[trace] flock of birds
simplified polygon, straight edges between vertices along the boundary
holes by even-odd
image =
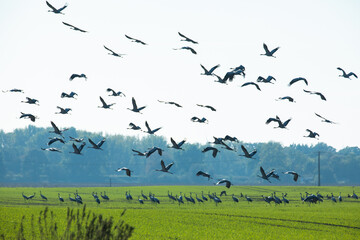
[[[200,203],[204,203],[212,200],[215,204],[222,203],[221,197],[228,196],[226,191],[221,191],[218,197],[216,192],[212,193],[208,192],[207,197],[202,190],[201,196],[196,193],[190,192],[188,197],[185,192],[184,195],[181,191],[179,195],[173,195],[169,190],[167,196],[170,202],[174,203],[178,203],[180,205],[186,202],[195,204],[196,202]],[[259,197],[253,199],[245,194],[241,193],[237,197],[235,194],[231,194],[231,200],[234,202],[239,202],[242,197],[249,203],[262,200],[269,204],[274,201],[275,204],[289,204],[290,200],[287,198],[287,193],[282,193],[282,198],[277,197],[275,191],[268,196],[261,195],[261,198]],[[328,193],[325,197],[318,191],[315,195],[307,192],[306,191],[304,195],[300,192],[300,201],[303,203],[321,203],[325,199],[330,200],[335,203],[344,201],[342,195],[341,197],[341,191],[336,199],[332,192],[330,196]],[[149,192],[148,196],[144,194],[141,189],[141,195],[138,195],[138,202],[143,205],[147,200],[151,203],[160,204],[159,198],[155,197],[154,193]],[[92,192],[91,194],[98,205],[103,201],[109,201],[111,197],[109,197],[104,190],[104,195],[101,191],[100,198],[96,192]],[[68,198],[70,202],[74,202],[78,204],[83,204],[83,199],[76,189],[76,193],[70,194]],[[125,191],[125,199],[130,202],[133,198],[130,191]],[[27,197],[23,192],[22,195],[25,200],[30,200],[35,197],[36,193]],[[358,197],[354,190],[352,195],[348,194],[348,198],[358,199]],[[64,198],[58,192],[58,199],[60,203],[65,202]],[[43,201],[48,201],[48,198],[40,192],[40,196]],[[192,194],[195,194],[195,198],[192,197]],[[225,201],[229,201],[226,198]]]
[[[242,65],[232,68],[222,78],[214,73],[220,67],[220,63],[208,69],[200,65],[203,71],[200,75],[215,77],[214,81],[223,84],[227,84],[232,81],[238,75],[245,78],[245,67]],[[202,150],[203,153],[211,152],[214,159],[220,151],[219,148],[229,151],[238,152],[231,144],[239,142],[237,138],[227,135],[224,137],[214,137],[214,142]],[[68,129],[61,129],[52,121],[50,121],[53,131],[49,131],[59,136],[49,138],[48,148],[42,148],[43,151],[61,152],[60,148],[50,147],[56,142],[64,144],[66,143],[63,133]],[[259,76],[256,82],[246,82],[240,87],[253,86],[261,92],[260,84],[273,84],[277,80],[272,76],[265,77]],[[84,138],[79,138],[69,137],[69,141],[72,141],[73,154],[81,155],[86,143]],[[291,121],[291,118],[284,121],[277,116],[266,119],[265,124],[276,124],[275,128],[286,129]],[[156,133],[163,127],[151,128],[148,122],[145,120],[145,131],[139,126],[131,122],[128,129],[136,131],[142,131],[151,135]],[[259,177],[269,182],[271,178],[279,179],[279,176],[274,169],[267,172],[260,165],[260,173]],[[144,152],[132,149],[135,155],[147,157],[156,152],[161,156],[164,149],[157,147],[153,147]],[[250,159],[254,159],[257,152],[256,148],[250,151],[243,145],[241,145],[241,154],[237,155]],[[259,54],[268,57],[276,58],[275,54],[279,50],[279,46],[270,50],[264,42],[263,47],[265,53]],[[161,168],[155,170],[166,173],[173,174],[170,170],[173,166],[174,162],[166,164],[164,160],[160,160],[160,164]],[[132,98],[132,107],[127,109],[133,112],[141,114],[147,106],[139,106],[133,96]],[[295,84],[304,84],[308,87],[309,81],[301,76],[293,79],[288,83],[289,87]],[[91,148],[102,151],[102,147],[106,140],[105,137],[96,144],[92,139],[88,138]],[[183,146],[186,140],[177,142],[172,138],[170,138],[171,145],[168,147],[177,150],[183,150]],[[67,4],[60,8],[56,8],[47,1],[47,5],[54,14],[64,14],[63,11],[67,8]],[[109,88],[105,90],[113,97],[126,97],[123,92]],[[181,41],[195,45],[200,43],[178,32]],[[352,72],[348,73],[341,68],[337,68],[342,73],[340,77],[350,79],[353,77],[357,78],[356,74]],[[119,173],[125,172],[127,176],[131,177],[133,171],[129,168],[124,166],[114,170]],[[102,104],[98,108],[109,109],[116,103],[107,103],[100,95],[99,99]],[[34,123],[38,117],[30,113],[25,113],[21,112],[20,118],[28,118]],[[305,93],[319,96],[321,100],[326,101],[325,96],[320,92],[303,89]],[[114,51],[104,45],[105,49],[109,55],[122,58],[125,55]],[[201,117],[193,116],[190,121],[205,124],[209,122],[205,117]],[[309,129],[305,129],[308,135],[303,137],[313,138],[318,139],[319,133]],[[72,74],[68,80],[82,79],[87,80],[87,76],[83,73],[79,74]],[[61,98],[71,98],[76,99],[77,93],[73,91],[69,93],[61,92]],[[86,33],[87,31],[65,22],[61,22],[66,26],[75,31]],[[219,179],[215,184],[224,184],[228,189],[232,185],[231,181],[227,179]],[[55,114],[68,114],[73,109],[56,106],[59,111]],[[296,183],[300,175],[295,171],[286,171],[282,173],[288,175],[293,175],[293,179]],[[125,35],[125,37],[133,42],[146,46],[148,44],[141,40]],[[26,97],[25,104],[40,105],[37,99]],[[208,178],[208,180],[213,179],[210,174],[201,170],[196,173],[196,176],[202,176]],[[197,54],[196,50],[192,47],[184,46],[173,50],[188,50],[193,54]],[[285,96],[275,99],[279,101],[287,101],[295,103],[295,100],[290,96]],[[179,108],[183,108],[180,104],[175,102],[158,100],[160,103],[169,104]],[[314,114],[324,122],[331,124],[336,123],[316,113]],[[213,106],[207,105],[197,104],[197,106],[205,108],[215,112],[217,111]],[[20,89],[12,89],[4,92],[25,92]]]

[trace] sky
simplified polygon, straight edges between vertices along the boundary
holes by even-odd
[[[172,137],[177,141],[184,139],[192,143],[213,141],[213,137],[235,136],[242,141],[252,143],[274,141],[284,145],[297,144],[313,145],[322,142],[339,149],[349,146],[360,146],[360,107],[360,79],[347,79],[339,77],[337,66],[360,76],[360,26],[360,1],[235,1],[159,1],[134,0],[124,1],[49,1],[55,7],[60,9],[66,2],[69,6],[63,10],[64,15],[48,12],[49,8],[44,1],[1,0],[0,15],[0,90],[4,91],[15,88],[23,89],[25,93],[0,92],[0,104],[1,110],[0,129],[7,132],[33,125],[39,127],[50,127],[50,120],[61,128],[69,127],[98,133],[104,136],[118,134],[142,137],[148,134],[126,129],[131,121],[144,129],[147,120],[151,128],[163,127],[155,134],[168,138]],[[215,82],[215,76],[203,76],[200,64],[208,68],[220,64],[215,73],[223,77],[233,66],[245,65],[246,77],[238,76],[226,85]],[[255,81],[260,76],[267,78],[268,74],[276,78],[275,84],[259,84],[261,91],[256,90],[254,86],[240,87],[245,82]],[[277,115],[283,120],[292,119],[286,129],[275,129],[276,123],[265,124],[267,119]],[[136,99],[138,106],[147,106],[140,114],[129,111],[132,96]],[[270,49],[281,47],[275,54],[276,58],[262,56],[264,42]],[[34,124],[27,119],[19,119],[20,112],[31,113],[39,117]],[[107,87],[125,93],[126,97],[110,97],[106,91]],[[60,98],[61,93],[75,91],[78,95],[77,100]],[[101,95],[107,103],[115,103],[112,110],[99,108]],[[305,138],[307,128],[320,134],[319,140]],[[295,77],[305,77],[310,85],[299,82],[289,87],[288,83]],[[318,96],[305,93],[303,89],[324,93],[328,101],[322,101]],[[58,106],[72,109],[70,115],[55,114]],[[190,121],[193,116],[208,118],[208,124],[195,123]],[[68,80],[72,73],[87,74],[87,81],[82,79]],[[39,106],[22,103],[27,96],[39,100]],[[69,23],[89,32],[83,33],[72,30],[61,22]],[[118,53],[127,54],[120,58],[109,55],[104,45]],[[143,41],[149,44],[144,46],[125,38],[125,34]],[[322,123],[315,112],[337,123],[333,124]],[[284,96],[292,96],[297,103],[274,100]],[[198,42],[194,44],[182,41],[179,32]],[[173,50],[184,46],[191,46],[197,51],[196,55],[186,50]],[[177,102],[184,108],[158,102],[158,100]],[[216,113],[195,104],[211,105],[217,109]]]

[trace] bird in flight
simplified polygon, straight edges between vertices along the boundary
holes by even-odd
[[[61,12],[67,7],[67,4],[66,4],[61,8],[57,9],[51,5],[47,0],[46,3],[48,6],[49,7],[52,9],[47,11],[52,12],[56,14],[65,14]]]
[[[73,152],[69,152],[75,154],[82,155],[81,152],[84,147],[86,144],[84,141],[80,146],[79,149],[73,142],[72,146],[74,151]]]
[[[186,46],[179,48],[174,48],[174,50],[182,50],[182,49],[191,51],[193,54],[197,54],[197,53],[193,48]]]
[[[194,44],[198,44],[199,43],[187,37],[179,32],[177,33],[184,39],[181,39],[181,41],[185,41],[190,42]]]
[[[131,40],[133,41],[131,42],[139,43],[143,45],[148,45],[146,43],[142,41],[131,37],[125,34],[125,37]]]
[[[141,130],[141,127],[138,126],[131,122],[129,124],[129,128],[127,129],[137,130]]]
[[[208,151],[212,151],[212,155],[214,159],[216,157],[218,152],[220,152],[217,148],[213,147],[207,147],[201,151],[204,153]]]
[[[212,178],[209,173],[201,171],[198,171],[196,174],[196,176],[201,176],[209,178],[208,179],[208,180],[212,179]]]
[[[266,122],[266,124],[268,124],[272,122],[273,122],[273,121],[278,123],[278,127],[274,127],[277,128],[281,128],[286,129],[286,127],[291,120],[291,118],[287,120],[284,122],[283,123],[277,115],[276,118],[269,118]]]
[[[69,94],[68,94],[64,92],[62,92],[61,97],[62,98],[75,98],[75,94],[77,97],[78,94],[74,92],[72,92]]]
[[[112,94],[108,96],[121,96],[119,97],[123,96],[126,97],[124,93],[120,91],[116,92],[112,89],[111,88],[107,88],[107,90],[106,91],[111,93]]]
[[[321,121],[324,122],[332,124],[336,124],[336,123],[332,121],[327,119],[316,113],[314,114],[323,120]]]
[[[32,114],[28,114],[21,112],[20,120],[22,118],[29,118],[32,122],[36,122],[34,121],[39,117],[37,117]]]
[[[89,137],[88,140],[92,146],[87,148],[92,148],[100,150],[103,150],[101,147],[106,140],[104,137],[100,142],[99,141],[96,145]]]
[[[325,101],[326,101],[326,99],[324,95],[322,93],[314,91],[309,91],[304,89],[303,91],[310,94],[314,94],[320,96],[321,99]]]
[[[287,172],[283,172],[283,174],[292,174],[293,175],[293,179],[295,182],[299,179],[298,178],[300,175],[294,171],[285,171]]]
[[[241,148],[244,154],[245,155],[238,155],[241,156],[245,156],[243,157],[254,159],[253,157],[257,152],[257,151],[255,148],[250,154],[248,151],[242,144],[241,147]]]
[[[54,113],[56,114],[69,114],[67,113],[73,109],[69,108],[64,108],[57,106],[57,108],[61,111],[59,112]]]
[[[73,30],[78,31],[85,33],[88,31],[83,30],[72,25],[65,22],[61,22],[65,25],[68,26]]]
[[[260,170],[261,176],[257,175],[259,177],[270,182],[271,182],[269,179],[275,171],[274,169],[270,171],[270,172],[266,174],[263,168],[260,166]]]
[[[270,81],[274,80],[275,81],[277,80],[272,76],[269,75],[266,79],[264,77],[260,76],[257,78],[257,82],[268,83],[274,84]]]
[[[176,142],[171,136],[170,140],[172,144],[172,145],[167,147],[176,149],[180,150],[184,150],[180,147],[182,147],[182,145],[187,141],[185,140],[180,141],[182,142],[176,143]]]
[[[61,153],[61,150],[57,148],[40,148],[45,151],[57,152]]]
[[[171,163],[166,166],[165,165],[164,161],[162,159],[161,162],[161,169],[156,169],[156,171],[160,171],[172,174],[174,173],[170,172],[169,171],[172,166],[173,166],[174,162]]]
[[[145,125],[147,129],[147,131],[143,131],[149,134],[153,134],[162,128],[160,127],[152,130],[149,126],[148,122],[146,121],[145,120]]]
[[[177,107],[181,108],[183,107],[179,104],[175,102],[169,101],[171,102],[169,102],[158,100],[158,102],[166,104],[175,105]]]
[[[270,51],[269,50],[266,44],[264,43],[263,42],[263,47],[265,51],[265,53],[260,55],[270,56],[268,57],[272,57],[276,58],[275,57],[273,54],[280,48],[278,47],[277,47]]]
[[[253,82],[247,82],[241,85],[241,87],[242,87],[250,85],[254,85],[257,89],[257,90],[261,91],[261,90],[258,84],[257,84]]]
[[[68,127],[67,129],[63,129],[61,130],[56,126],[54,122],[51,121],[51,124],[54,130],[55,131],[49,131],[50,133],[54,133],[59,135],[63,137],[62,134],[63,132],[68,130]]]
[[[131,177],[131,172],[134,172],[129,169],[125,167],[121,167],[123,168],[118,168],[118,169],[114,171],[119,172],[120,172],[124,170],[125,171],[127,176]]]
[[[22,101],[20,102],[31,104],[39,105],[38,102],[40,102],[36,99],[31,98],[27,97],[25,98],[28,100],[24,101]]]
[[[220,64],[217,65],[213,67],[209,70],[207,70],[204,66],[200,64],[200,65],[204,71],[205,72],[200,74],[202,75],[206,75],[209,76],[213,75],[214,70],[218,68],[219,66],[220,68]]]
[[[304,81],[305,84],[308,85],[308,81],[304,78],[302,77],[298,77],[293,79],[289,82],[288,86],[290,86],[299,81]]]
[[[215,111],[217,110],[213,107],[209,105],[206,105],[196,104],[197,106],[207,108],[211,110],[211,111]]]
[[[146,156],[147,154],[147,152],[141,152],[137,150],[132,149],[132,151],[136,153],[136,154],[133,155],[135,156]]]
[[[228,135],[226,135],[223,140],[228,141],[235,142],[239,142],[239,141],[236,137],[232,137]]]
[[[156,147],[151,148],[147,153],[146,151],[146,158],[150,157],[153,153],[157,151],[160,156],[162,156],[163,149]]]
[[[5,93],[6,92],[15,92],[24,93],[24,91],[20,89],[18,89],[14,88],[16,89],[5,90],[1,91]]]
[[[144,109],[146,106],[143,106],[138,108],[136,103],[136,99],[135,101],[134,97],[132,97],[132,103],[133,107],[132,109],[128,108],[130,110],[134,112],[136,112],[140,113],[140,111]]]
[[[65,142],[62,138],[54,137],[53,138],[49,138],[50,140],[47,145],[49,146],[54,143],[58,141],[64,144],[65,144]]]
[[[309,134],[308,136],[303,136],[306,137],[318,139],[316,138],[319,137],[319,134],[316,132],[309,130],[311,129],[306,129],[306,131],[310,133]]]
[[[339,77],[342,77],[347,78],[351,80],[350,77],[353,76],[356,78],[358,78],[356,74],[352,72],[346,73],[342,68],[338,67],[337,69],[341,71],[342,71],[342,75],[339,75]]]
[[[195,116],[191,118],[191,121],[195,122],[204,123],[208,123],[208,120],[205,118],[204,117],[202,118],[201,119]]]
[[[111,52],[107,54],[112,55],[117,57],[121,57],[127,54],[120,54],[115,52],[104,45],[104,48],[109,51]]]
[[[101,96],[99,97],[102,104],[102,106],[98,106],[99,108],[110,109],[111,109],[111,105],[112,107],[115,103],[108,104],[104,101],[102,97]]]
[[[288,96],[283,96],[285,97],[280,97],[277,99],[276,100],[276,101],[283,100],[288,100],[290,102],[294,102],[295,103],[294,99],[292,97]]]
[[[76,78],[85,78],[83,79],[87,80],[87,76],[86,75],[82,73],[83,74],[72,74],[69,79],[71,81],[75,79]]]
[[[228,188],[230,188],[232,184],[229,180],[225,179],[223,179],[219,180],[216,184],[217,185],[224,183],[226,184],[224,185]]]

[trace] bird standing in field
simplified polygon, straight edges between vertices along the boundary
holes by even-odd
[[[67,7],[67,4],[66,4],[62,7],[57,9],[51,5],[47,0],[46,2],[47,6],[51,8],[52,9],[47,11],[52,12],[56,14],[65,14],[61,12]]]
[[[166,166],[165,165],[164,161],[162,159],[161,162],[161,167],[163,168],[159,169],[156,169],[156,171],[160,171],[172,174],[174,173],[170,172],[169,171],[172,166],[173,166],[174,162],[171,163]]]
[[[179,32],[177,33],[184,39],[179,40],[181,41],[185,41],[190,42],[194,44],[198,44],[199,43],[187,37]]]
[[[356,78],[358,78],[356,74],[352,72],[346,73],[342,68],[338,67],[337,69],[341,71],[342,71],[342,75],[339,75],[339,77],[342,77],[347,78],[351,80],[350,77],[353,76]]]
[[[129,39],[133,42],[142,44],[143,45],[148,45],[146,43],[138,39],[133,38],[127,35],[124,36]]]
[[[283,174],[289,174],[293,175],[293,179],[295,182],[299,179],[298,178],[300,175],[294,171],[285,171],[287,172],[283,172]]]
[[[119,172],[120,172],[124,170],[125,171],[127,176],[131,177],[131,172],[134,172],[129,169],[125,167],[121,167],[123,168],[118,168],[118,169],[114,171]]]
[[[274,57],[275,59],[274,53],[280,48],[278,47],[274,48],[273,50],[269,51],[268,46],[264,43],[263,42],[263,47],[265,51],[265,53],[263,54],[259,54],[262,55],[268,56],[270,57]]]
[[[83,30],[72,25],[65,22],[61,22],[65,25],[68,26],[73,30],[78,31],[85,33],[88,31]]]

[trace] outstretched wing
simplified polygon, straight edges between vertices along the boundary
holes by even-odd
[[[278,46],[277,48],[273,49],[270,53],[273,55],[279,48]]]
[[[145,121],[145,125],[149,133],[150,131],[151,133],[151,128],[149,126],[147,121]]]
[[[76,145],[73,143],[72,146],[74,150],[75,154],[76,153],[80,152]]]
[[[133,109],[137,109],[137,108],[136,99],[135,101],[134,97],[132,97],[132,101]]]
[[[106,103],[100,95],[99,99],[100,97],[100,101],[101,101],[103,106],[104,106],[108,105]]]
[[[241,144],[241,148],[245,155],[249,155],[249,154],[246,148],[242,145]]]
[[[104,48],[109,51],[113,53],[114,55],[115,53],[115,52],[108,48],[104,45]]]
[[[137,40],[133,38],[125,34],[125,37],[131,40]]]
[[[57,11],[57,9],[52,6],[47,0],[46,3],[53,11]]]
[[[88,140],[92,146],[93,145],[94,147],[98,147],[97,144],[95,144],[89,137]]]
[[[263,42],[263,47],[266,53],[269,53],[270,52],[266,44],[264,43]]]
[[[315,114],[315,115],[325,120],[327,119],[325,118],[320,115],[316,113]]]
[[[266,175],[264,170],[260,165],[260,170],[262,177],[265,177],[266,179]]]
[[[86,144],[84,141],[79,148],[80,149],[78,149],[80,153]]]
[[[54,122],[51,121],[51,124],[55,132],[60,132],[60,131],[57,126],[56,126]]]
[[[182,37],[186,39],[189,39],[187,37],[179,32],[177,33]]]
[[[220,64],[217,65],[213,67],[209,70],[209,73],[212,74],[212,73],[216,68],[220,67]]]
[[[337,69],[341,71],[342,71],[343,75],[346,75],[346,73],[342,68],[338,67]]]
[[[282,124],[285,126],[286,127],[291,120],[291,118],[287,120]]]
[[[99,148],[101,147],[106,140],[104,137],[97,145]]]
[[[166,166],[166,170],[169,170],[172,166],[174,163],[173,161],[172,163],[171,163]]]
[[[164,171],[166,168],[166,167],[163,160],[161,160],[161,166]]]
[[[65,22],[62,22],[64,25],[75,28],[74,26]]]

